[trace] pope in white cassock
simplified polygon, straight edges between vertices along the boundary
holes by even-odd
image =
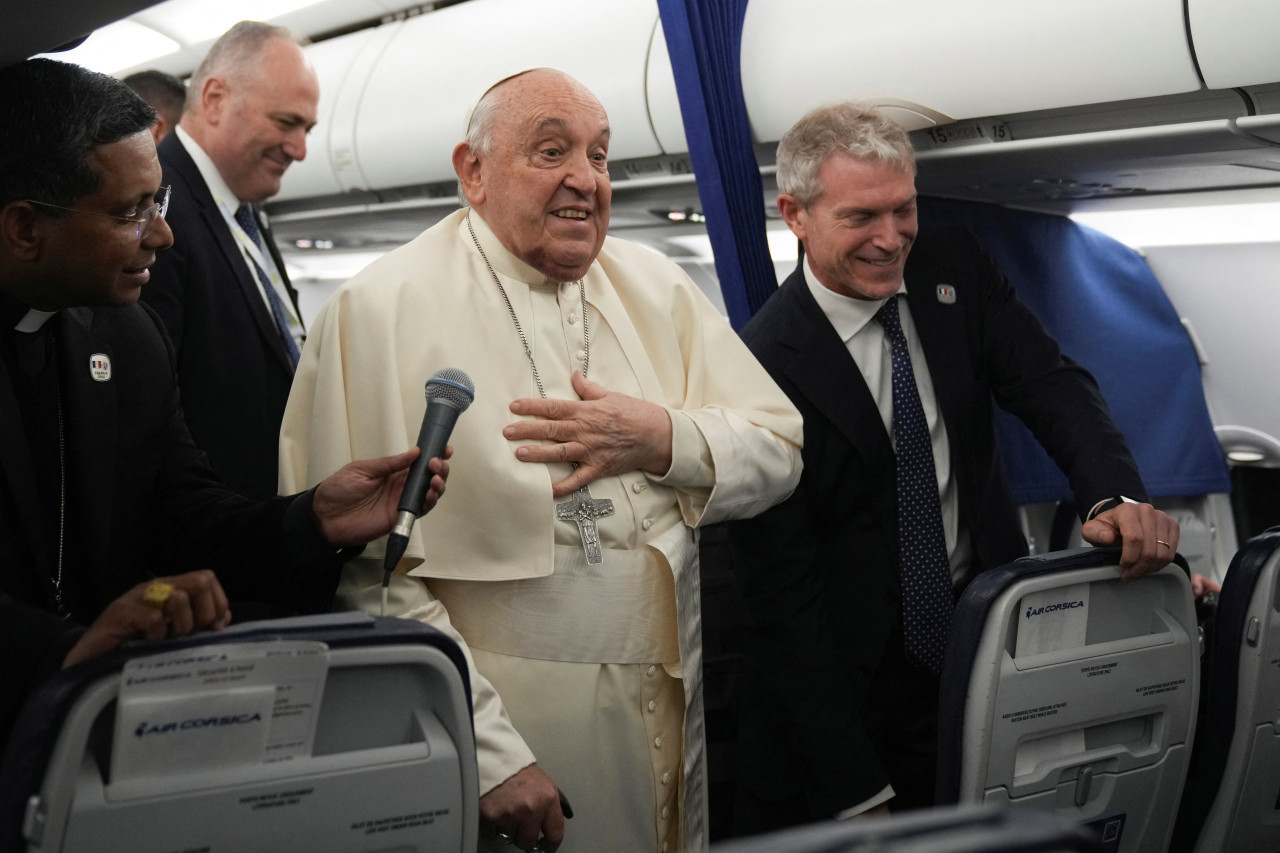
[[[418,524],[392,582],[390,614],[426,621],[455,637],[470,657],[485,847],[506,839],[527,850],[654,851],[705,848],[706,786],[702,702],[697,526],[756,514],[790,495],[800,475],[801,417],[688,277],[673,263],[643,248],[609,237],[608,118],[593,93],[559,71],[539,69],[505,79],[484,94],[452,159],[469,205],[367,268],[337,292],[313,324],[288,404],[281,438],[281,488],[288,493],[308,487],[350,460],[392,454],[415,441],[425,408],[424,381],[443,367],[461,368],[475,381],[475,400],[455,427],[448,498]],[[347,565],[337,606],[380,609],[383,542]],[[572,804],[573,819],[566,825],[557,785]]]

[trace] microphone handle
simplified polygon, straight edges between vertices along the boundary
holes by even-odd
[[[387,541],[382,584],[385,590],[389,583],[390,576],[406,549],[413,524],[420,515],[431,477],[429,461],[443,453],[460,412],[457,408],[440,401],[429,401],[417,442],[420,454],[411,467],[402,492],[396,524]]]
[[[428,467],[430,459],[442,456],[459,414],[457,409],[445,403],[436,401],[428,405],[417,442],[421,454],[413,463],[405,483],[398,509],[402,512],[411,512],[416,517],[421,515],[423,502],[429,487],[431,473]]]

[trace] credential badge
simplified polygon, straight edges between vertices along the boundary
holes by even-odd
[[[936,288],[936,293],[938,301],[943,304],[954,304],[956,300],[956,293],[954,287],[948,284],[939,284]]]
[[[101,353],[96,353],[91,355],[89,361],[90,375],[95,381],[104,382],[111,380],[112,371],[110,359],[108,355]]]

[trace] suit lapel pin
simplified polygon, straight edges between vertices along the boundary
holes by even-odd
[[[954,304],[956,300],[956,293],[954,287],[948,284],[939,284],[936,288],[936,292],[937,300],[943,304]]]
[[[111,362],[108,355],[101,353],[95,353],[89,357],[89,368],[92,379],[99,382],[105,382],[111,379],[112,371]]]

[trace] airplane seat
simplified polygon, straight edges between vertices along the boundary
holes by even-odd
[[[352,612],[251,623],[162,643],[134,643],[54,675],[23,706],[0,765],[0,849],[36,853],[115,851],[475,851],[478,831],[478,783],[466,661],[455,642],[422,623]]]
[[[1187,571],[1173,564],[1138,582],[1121,582],[1117,548],[1088,548],[1025,558],[977,576],[958,602],[941,677],[937,803],[976,804],[1055,812],[1094,830],[1109,852],[1162,853],[1168,845],[1174,812],[1183,788],[1196,721],[1200,647],[1190,583]]]
[[[1280,527],[1274,527],[1248,541],[1233,560],[1220,594],[1216,618],[1208,639],[1205,672],[1207,702],[1189,778],[1178,813],[1173,850],[1203,853],[1238,853],[1280,849],[1280,679],[1275,678],[1280,659]]]

